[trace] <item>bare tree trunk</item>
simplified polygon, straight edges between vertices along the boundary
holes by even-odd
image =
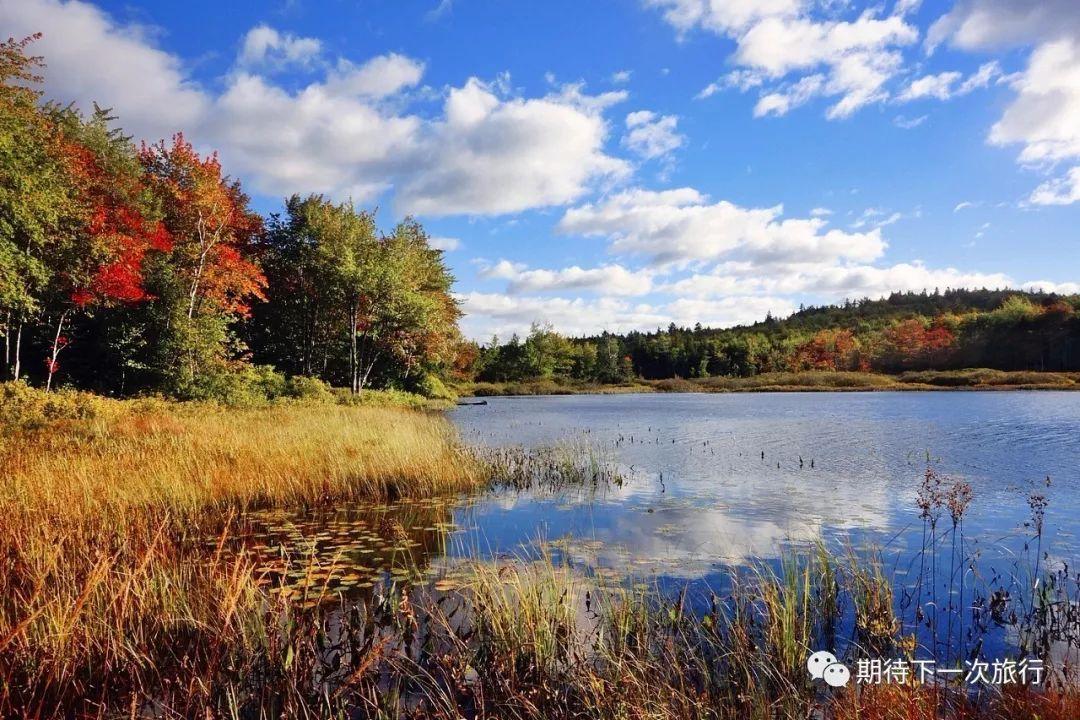
[[[200,210],[197,226],[197,231],[199,239],[200,250],[199,261],[191,286],[189,298],[188,319],[192,319],[200,281],[205,269],[206,259],[209,252],[217,243],[223,228],[224,222],[220,223],[216,230],[209,231],[206,226],[206,222]]]
[[[189,306],[187,316],[190,321],[193,317],[194,309],[196,301],[199,282],[204,269],[207,249],[200,254],[200,259],[191,287],[189,295]]]
[[[11,313],[9,310],[5,316],[5,320],[3,325],[4,341],[4,368],[5,372],[9,372],[11,363]]]
[[[21,317],[17,327],[14,355],[13,379],[18,381],[21,371],[21,339],[23,328],[23,322]]]
[[[57,366],[57,358],[61,349],[60,342],[63,326],[69,311],[65,310],[60,315],[51,351],[50,362],[49,362],[46,388],[46,392],[50,392],[52,382]]]
[[[303,362],[304,374],[308,376],[312,375],[317,341],[317,334],[319,313],[316,308],[312,313],[308,329],[304,353]]]
[[[379,357],[380,353],[377,351],[364,371],[358,387],[358,392],[362,391],[367,384],[371,373]]]
[[[355,303],[354,303],[350,311],[350,388],[352,393],[355,394],[359,392],[358,383],[357,331],[356,330],[358,312]]]

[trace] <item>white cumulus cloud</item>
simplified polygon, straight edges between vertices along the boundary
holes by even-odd
[[[926,46],[932,50],[944,42],[964,50],[985,50],[1020,44],[1025,44],[1069,36],[1080,37],[1080,4],[1072,0],[959,0],[950,11],[933,23],[927,33]]]
[[[481,277],[505,279],[509,281],[507,288],[510,293],[518,293],[550,291],[587,290],[610,296],[635,296],[647,294],[652,288],[652,273],[647,270],[633,271],[618,264],[610,264],[588,269],[572,266],[558,270],[530,269],[526,266],[503,260],[480,271]]]
[[[596,180],[625,177],[630,171],[627,163],[603,152],[609,126],[600,111],[622,99],[622,95],[588,96],[575,89],[536,99],[500,98],[493,87],[473,78],[462,87],[451,90],[445,104],[443,119],[431,124],[422,160],[400,187],[398,203],[410,212],[431,215],[463,213],[480,214],[502,214],[571,202],[585,194]]]
[[[356,63],[347,59],[322,61],[322,44],[262,24],[243,36],[236,65],[222,78],[220,92],[192,82],[181,59],[156,47],[152,33],[138,26],[119,23],[97,7],[80,0],[25,0],[0,3],[0,25],[14,37],[46,32],[33,51],[47,56],[46,89],[48,97],[92,110],[94,100],[114,110],[126,132],[152,142],[182,130],[201,149],[219,149],[226,168],[256,190],[271,194],[315,191],[367,203],[390,190],[399,211],[432,215],[509,213],[574,202],[598,185],[628,176],[631,165],[604,152],[609,129],[603,112],[626,97],[626,92],[587,94],[581,85],[568,85],[545,97],[513,97],[505,78],[489,83],[473,77],[447,90],[442,114],[422,115],[407,111],[407,92],[421,84],[425,68],[418,60],[393,52]],[[298,86],[283,86],[267,76],[283,64],[306,64],[322,69],[322,77]]]
[[[1026,69],[1013,83],[1018,95],[991,129],[989,137],[991,143],[999,145],[1023,144],[1019,159],[1025,163],[1040,163],[1080,157],[1080,39],[1063,39],[1042,44],[1032,54]]]
[[[783,207],[745,208],[727,201],[713,202],[692,187],[663,191],[635,189],[615,194],[602,201],[569,209],[557,225],[562,232],[609,238],[611,252],[645,255],[653,264],[684,264],[691,261],[746,257],[762,262],[799,257],[808,260],[872,260],[883,254],[885,243],[878,229],[865,233],[851,233],[827,228],[827,221],[819,217],[782,219]]]
[[[960,0],[952,9],[933,24],[927,33],[926,46],[931,51],[943,43],[965,50],[987,50],[1021,46],[1034,46],[1025,70],[1007,78],[1018,94],[989,132],[989,142],[996,145],[1021,145],[1020,163],[1051,169],[1057,162],[1080,159],[1080,3],[1073,0]],[[1035,204],[1067,204],[1075,201],[1072,172],[1066,176],[1046,181],[1033,191],[1029,201]],[[968,80],[976,84],[983,79],[974,77]]]
[[[966,78],[959,72],[951,71],[922,76],[911,81],[907,87],[897,97],[897,101],[904,102],[926,98],[945,100],[968,94],[977,89],[984,88],[1003,75],[999,65],[995,60],[984,64],[975,72]]]
[[[210,109],[211,101],[202,87],[191,79],[179,58],[153,46],[150,30],[136,25],[117,25],[105,12],[86,2],[50,0],[0,1],[0,25],[3,37],[21,38],[40,32],[44,35],[32,48],[32,53],[46,56],[47,66],[44,73],[48,96],[65,103],[75,101],[83,110],[92,111],[95,100],[122,118],[125,130],[139,137],[153,140],[168,137],[179,129],[190,128],[201,122]]]
[[[712,273],[691,275],[668,286],[669,292],[705,298],[735,294],[745,295],[764,294],[783,296],[811,296],[834,302],[847,298],[882,298],[893,292],[918,291],[937,288],[999,288],[1018,285],[1009,276],[1001,273],[964,272],[954,268],[934,269],[917,262],[896,264],[882,267],[864,264],[792,263],[780,271],[764,274],[753,265],[734,263],[721,264]]]
[[[311,65],[319,56],[322,50],[321,42],[315,38],[296,36],[290,33],[282,33],[266,24],[261,24],[249,30],[244,38],[238,60],[241,65],[249,67],[264,65],[286,66],[291,65],[306,67]]]
[[[429,238],[429,245],[435,249],[447,252],[452,252],[462,248],[462,241],[458,238],[437,236]]]
[[[377,56],[358,66],[346,60],[339,61],[336,68],[330,75],[327,82],[328,89],[335,94],[382,98],[392,95],[404,89],[416,86],[422,78],[425,68],[423,63],[409,57],[395,53],[390,53],[385,55]]]
[[[1065,205],[1080,202],[1080,165],[1070,169],[1064,176],[1046,181],[1035,189],[1028,201],[1036,205]]]
[[[464,316],[462,323],[463,332],[474,339],[485,340],[496,334],[504,341],[511,333],[525,334],[534,321],[549,322],[561,332],[571,335],[597,334],[603,331],[622,333],[635,330],[646,331],[666,326],[673,322],[682,326],[691,326],[697,322],[714,327],[723,327],[760,321],[770,312],[776,317],[784,317],[794,311],[795,307],[788,299],[763,297],[707,299],[681,298],[670,302],[650,303],[636,303],[617,298],[603,297],[593,299],[549,297],[526,297],[497,293],[468,292],[458,296]]]
[[[636,111],[627,115],[625,122],[627,131],[621,142],[625,147],[644,159],[657,159],[668,155],[683,146],[686,138],[677,131],[678,117],[673,115],[660,116],[650,111]]]
[[[899,72],[904,61],[899,50],[916,42],[920,33],[908,20],[902,7],[892,15],[883,17],[869,10],[852,19],[839,19],[813,12],[817,5],[793,0],[647,0],[646,4],[661,9],[664,18],[682,35],[697,27],[730,38],[737,44],[731,60],[741,67],[705,88],[696,96],[703,99],[731,86],[742,90],[796,76],[766,89],[754,109],[755,116],[782,115],[816,97],[836,98],[825,114],[830,119],[846,118],[864,106],[887,99],[889,94],[884,85]]]

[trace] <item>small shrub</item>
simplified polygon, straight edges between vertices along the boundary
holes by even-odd
[[[285,388],[285,378],[270,366],[254,366],[238,364],[227,369],[198,376],[177,391],[177,399],[219,403],[227,406],[240,408],[260,406],[281,395]]]
[[[417,392],[427,398],[438,400],[455,400],[456,396],[437,376],[430,374],[425,374],[417,385]]]
[[[21,380],[0,384],[0,427],[23,429],[39,427],[58,420],[82,420],[113,413],[117,407],[117,401],[88,393],[65,389],[51,393],[31,387]]]
[[[901,382],[911,384],[921,384],[942,387],[1000,387],[1005,386],[1028,387],[1058,387],[1067,388],[1075,385],[1075,374],[1031,371],[1007,371],[985,368],[944,371],[913,371],[904,373],[898,378]]]
[[[252,389],[267,399],[272,400],[285,395],[287,387],[286,378],[271,365],[255,365],[246,374]]]
[[[479,382],[473,384],[468,394],[478,397],[500,396],[504,394],[499,386],[491,383],[483,382]]]
[[[699,385],[679,377],[660,380],[653,383],[653,388],[659,392],[700,392],[703,388]]]
[[[320,379],[306,376],[293,376],[286,381],[283,395],[290,398],[308,400],[328,401],[333,399],[333,394],[329,385]]]
[[[711,377],[694,382],[703,389],[718,391],[806,389],[882,389],[896,386],[896,382],[891,376],[868,373],[839,371],[806,371],[797,373],[791,372],[780,372],[768,373],[747,377]]]

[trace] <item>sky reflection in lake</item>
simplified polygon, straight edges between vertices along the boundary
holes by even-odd
[[[705,578],[732,564],[777,557],[786,546],[817,541],[881,546],[899,567],[919,544],[922,527],[915,504],[916,491],[929,462],[941,474],[970,481],[975,496],[964,522],[969,539],[987,562],[1023,551],[1030,512],[1025,500],[1029,488],[1051,476],[1044,546],[1052,554],[1071,558],[1077,525],[1076,468],[1080,466],[1080,393],[941,392],[937,393],[689,394],[491,398],[486,406],[460,406],[451,415],[468,443],[537,447],[569,441],[593,443],[626,469],[629,482],[596,498],[539,498],[507,493],[455,510],[455,522],[464,529],[449,545],[453,554],[524,553],[539,540],[573,539],[563,543],[573,560],[636,574],[682,579]]]

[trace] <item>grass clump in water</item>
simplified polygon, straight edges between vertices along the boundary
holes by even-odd
[[[474,450],[477,459],[496,487],[544,493],[556,493],[570,489],[602,490],[612,486],[622,486],[624,479],[620,471],[611,459],[603,457],[593,446],[583,445],[561,445],[528,449],[520,447],[487,447]]]
[[[549,718],[659,718],[673,720],[705,718],[893,718],[900,720],[940,718],[1067,718],[1080,704],[1075,685],[1017,686],[970,691],[956,683],[830,688],[809,678],[805,663],[811,651],[835,647],[834,622],[845,605],[857,615],[858,634],[907,653],[899,624],[881,600],[890,594],[883,572],[866,571],[820,550],[788,557],[777,571],[763,565],[736,580],[729,592],[708,597],[706,609],[692,608],[686,592],[672,599],[653,589],[605,585],[547,559],[539,561],[474,562],[455,570],[455,589],[445,592],[417,591],[384,608],[378,627],[404,628],[403,634],[340,693],[363,706],[365,716]],[[853,671],[859,658],[882,657],[857,638],[844,658]]]

